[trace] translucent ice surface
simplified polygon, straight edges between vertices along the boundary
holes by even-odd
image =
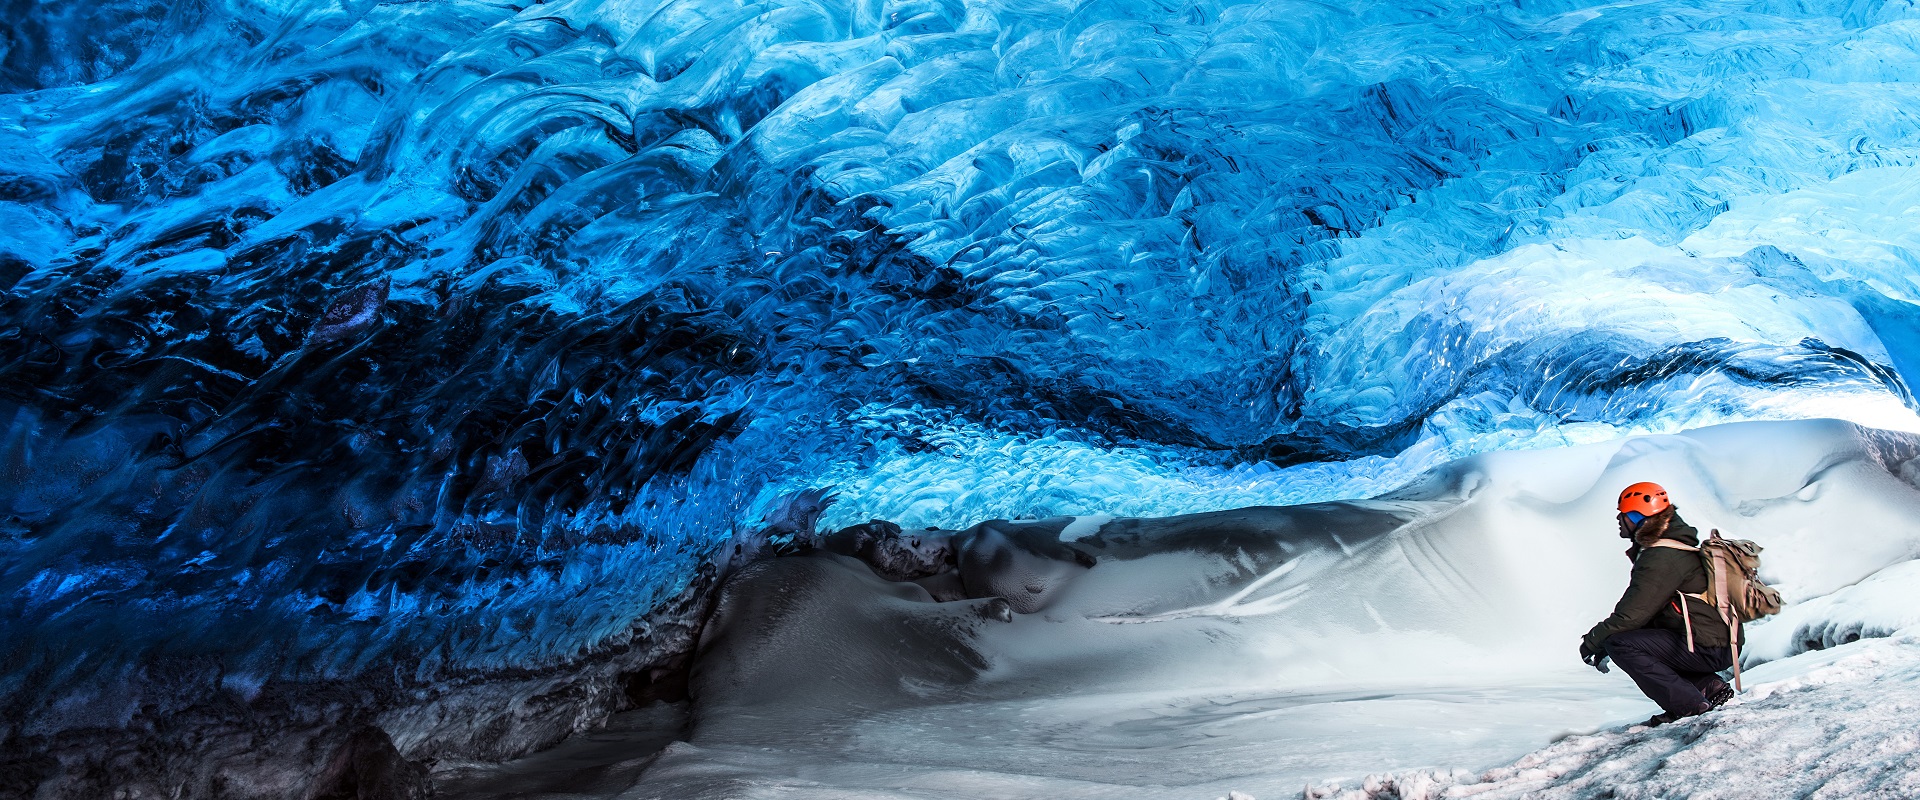
[[[1908,3],[1681,0],[1624,4],[1125,0],[441,0],[425,4],[359,0],[25,3],[0,33],[0,697],[39,729],[118,724],[185,685],[245,695],[266,680],[440,675],[565,662],[625,635],[739,532],[792,523],[795,492],[832,489],[825,527],[882,517],[910,526],[967,524],[989,517],[1140,516],[1377,495],[1450,458],[1754,419],[1836,417],[1887,428],[1918,428],[1908,387],[1920,364],[1913,220],[1920,187],[1920,12]]]

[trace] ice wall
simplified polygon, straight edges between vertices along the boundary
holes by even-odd
[[[555,3],[214,0],[175,2],[27,3],[0,33],[0,505],[0,696],[40,729],[122,723],[175,687],[161,673],[245,696],[264,682],[399,674],[408,679],[563,662],[622,637],[740,530],[805,526],[815,511],[781,499],[805,487],[837,490],[826,525],[880,516],[915,525],[1058,513],[1141,515],[1374,494],[1450,456],[1748,419],[1830,416],[1914,428],[1908,380],[1920,366],[1912,214],[1920,199],[1920,133],[1910,77],[1920,65],[1920,13],[1903,3],[1458,3],[585,0]]]

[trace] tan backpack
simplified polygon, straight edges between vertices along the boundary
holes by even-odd
[[[1709,590],[1702,593],[1702,599],[1717,608],[1723,605],[1720,598],[1724,597],[1726,606],[1739,621],[1748,622],[1778,613],[1784,605],[1780,593],[1757,578],[1762,547],[1753,541],[1723,538],[1717,530],[1712,530],[1708,540],[1701,549],[1709,574]]]
[[[1729,630],[1736,690],[1741,690],[1740,647],[1740,624],[1778,613],[1784,605],[1780,593],[1757,578],[1761,545],[1749,540],[1723,538],[1717,529],[1710,531],[1709,539],[1696,549],[1672,540],[1661,540],[1655,545],[1698,552],[1703,557],[1708,579],[1706,591],[1692,595],[1682,592],[1678,603],[1686,624],[1688,650],[1693,651],[1694,647],[1690,615],[1685,598],[1693,597],[1716,609],[1719,617]]]

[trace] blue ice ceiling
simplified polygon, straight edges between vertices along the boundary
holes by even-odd
[[[185,664],[240,688],[273,678],[348,677],[396,662],[417,674],[563,661],[631,627],[734,533],[795,516],[780,498],[814,486],[838,491],[824,525],[881,516],[911,525],[959,525],[994,516],[1156,513],[1373,494],[1446,457],[1742,419],[1826,416],[1911,427],[1909,379],[1919,373],[1920,89],[1920,10],[1901,2],[1384,3],[948,1],[206,2],[27,3],[0,35],[0,513],[0,695],[31,699],[133,681],[154,663]],[[132,713],[109,692],[60,707],[76,723]]]

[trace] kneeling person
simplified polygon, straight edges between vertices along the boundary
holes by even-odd
[[[1583,661],[1605,673],[1608,658],[1631,677],[1644,693],[1664,710],[1646,722],[1655,726],[1717,708],[1735,693],[1716,673],[1732,666],[1732,632],[1713,607],[1699,597],[1708,587],[1707,571],[1698,550],[1699,532],[1680,518],[1663,488],[1653,483],[1636,483],[1622,492],[1618,503],[1620,536],[1634,542],[1626,553],[1633,562],[1630,584],[1611,615],[1590,629],[1579,648]]]

